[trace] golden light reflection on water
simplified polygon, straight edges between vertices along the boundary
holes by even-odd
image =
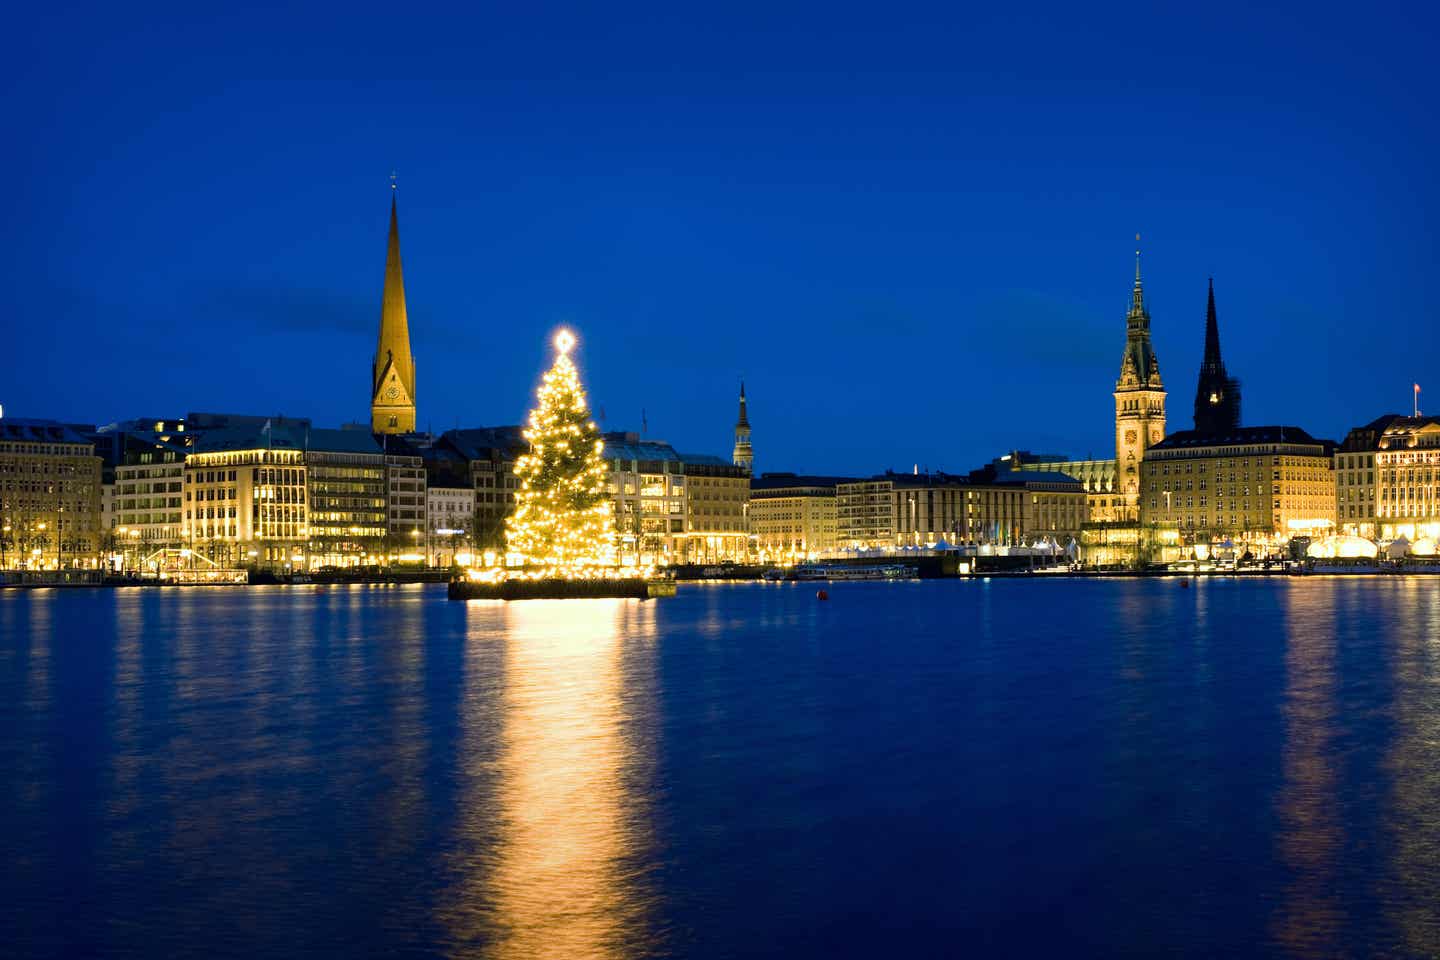
[[[1279,832],[1276,840],[1281,860],[1292,874],[1283,893],[1274,926],[1274,936],[1290,955],[1323,956],[1333,950],[1346,921],[1345,906],[1337,887],[1345,839],[1340,817],[1338,775],[1334,765],[1336,730],[1336,591],[1332,585],[1289,584],[1284,599],[1286,633],[1285,686],[1283,695],[1284,739],[1282,750],[1283,786],[1278,800]]]
[[[1440,596],[1431,584],[1419,578],[1408,578],[1396,587],[1395,608],[1407,611],[1408,624],[1394,633],[1395,736],[1386,760],[1393,789],[1384,823],[1394,852],[1388,884],[1393,886],[1382,899],[1387,906],[1388,921],[1395,927],[1408,956],[1440,956],[1440,880],[1436,880],[1440,862]]]
[[[649,710],[644,701],[654,694],[646,671],[625,668],[626,648],[649,661],[654,629],[652,604],[628,600],[518,601],[499,608],[476,606],[477,616],[498,616],[503,624],[504,659],[494,797],[494,847],[478,889],[468,892],[482,899],[487,909],[458,914],[485,929],[456,931],[462,941],[485,941],[486,955],[521,958],[630,956],[644,937],[648,894],[636,867],[650,844],[646,798],[636,784],[648,779],[649,743],[634,727],[635,715]]]

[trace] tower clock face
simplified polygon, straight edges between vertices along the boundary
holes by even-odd
[[[1125,442],[1133,444],[1137,439],[1137,433],[1133,430],[1128,430],[1125,434]]]
[[[399,393],[398,389],[393,383],[386,389],[385,394],[386,398],[393,401],[398,397]]]

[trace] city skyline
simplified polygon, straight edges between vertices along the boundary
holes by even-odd
[[[1356,370],[1357,338],[1386,328],[1416,357],[1437,347],[1424,287],[1435,249],[1425,225],[1437,200],[1424,172],[1435,134],[1420,119],[1404,49],[1424,33],[1340,45],[1339,25],[1311,24],[1305,45],[1262,42],[1294,28],[1276,15],[1254,14],[1245,34],[1162,14],[1029,21],[920,19],[875,33],[842,13],[812,24],[803,50],[734,19],[664,25],[683,63],[656,54],[643,24],[605,21],[606,55],[581,42],[587,24],[569,20],[553,37],[521,13],[491,23],[490,58],[461,78],[444,45],[414,23],[348,24],[320,51],[230,21],[236,49],[267,58],[271,71],[212,90],[219,68],[167,38],[99,20],[77,29],[101,33],[87,69],[62,77],[70,54],[24,61],[15,90],[43,82],[62,121],[35,129],[9,221],[26,240],[6,266],[20,364],[0,397],[8,414],[89,422],[217,408],[305,416],[325,425],[365,420],[367,367],[380,308],[387,174],[397,168],[421,429],[519,423],[545,357],[535,346],[562,323],[586,335],[582,364],[605,429],[638,429],[687,449],[728,450],[738,381],[746,378],[759,469],[864,475],[889,467],[961,470],[1018,444],[1078,457],[1104,456],[1133,233],[1144,235],[1147,300],[1170,384],[1190,380],[1202,359],[1206,278],[1215,277],[1228,371],[1244,382],[1246,423],[1297,422],[1332,440],[1382,411],[1407,412],[1410,384],[1428,379],[1419,360]],[[347,92],[315,76],[385,41],[403,66]],[[1006,50],[983,41],[1025,38],[1023,68],[987,73]],[[925,71],[911,61],[961,38],[967,55]],[[102,91],[86,81],[123,51],[126,65]],[[223,127],[202,107],[208,94],[228,104]],[[861,50],[869,54],[864,82],[843,69]],[[1102,41],[1115,55],[1093,59],[1078,40]],[[1260,110],[1244,95],[1264,90],[1271,106]],[[290,36],[320,29],[301,15]],[[930,405],[892,398],[929,391]],[[944,399],[965,397],[963,419]]]

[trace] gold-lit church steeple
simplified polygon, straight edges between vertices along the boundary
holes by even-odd
[[[411,354],[400,251],[394,179],[392,175],[392,199],[381,317],[376,351],[372,366],[372,432],[390,434],[415,432],[416,427],[415,384],[414,360]]]

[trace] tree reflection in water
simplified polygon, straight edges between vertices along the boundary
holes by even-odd
[[[492,806],[493,820],[485,829],[494,840],[465,895],[478,899],[460,913],[482,928],[458,932],[462,941],[487,943],[487,954],[506,957],[630,957],[651,947],[647,919],[651,897],[642,869],[651,848],[647,798],[652,760],[648,720],[653,711],[654,604],[628,600],[568,600],[475,605],[476,616],[502,618],[504,651],[498,746],[490,795],[477,800]]]

